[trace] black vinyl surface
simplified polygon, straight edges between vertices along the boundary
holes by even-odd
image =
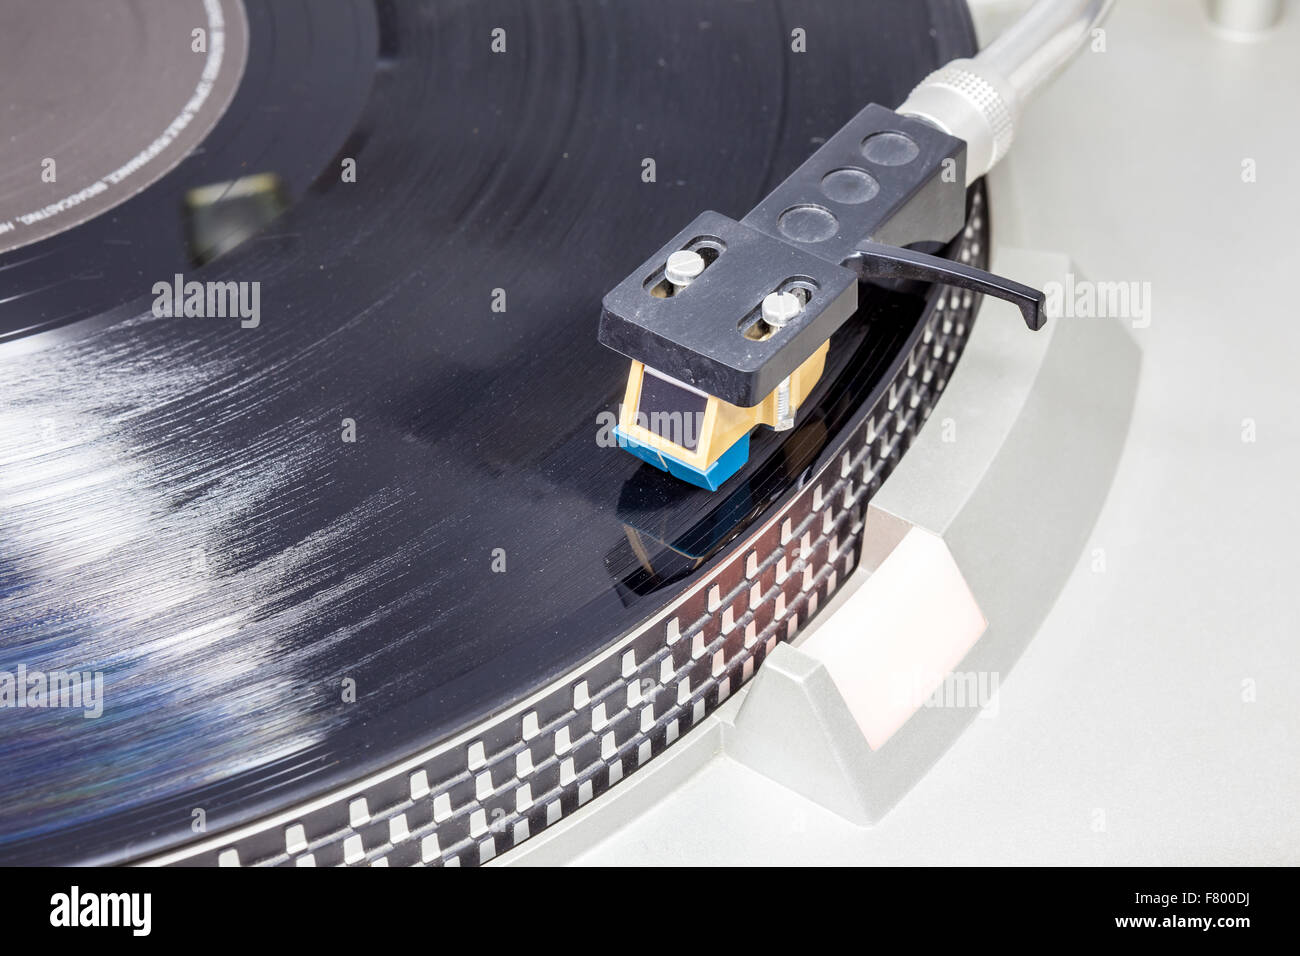
[[[67,233],[0,257],[0,669],[103,671],[104,715],[53,709],[0,710],[0,861],[122,861],[191,839],[196,808],[214,832],[361,776],[467,727],[555,678],[634,628],[700,572],[680,557],[709,558],[757,521],[835,448],[836,438],[923,309],[922,298],[874,290],[833,344],[825,376],[792,433],[755,432],[749,464],[717,494],[689,487],[598,441],[625,385],[626,361],[595,343],[601,295],[704,208],[739,218],[866,102],[895,106],[927,71],[972,49],[969,19],[960,0],[553,2],[248,2],[250,61],[239,94],[204,149],[128,203]],[[269,170],[287,183],[291,208],[231,253],[200,269],[189,262],[180,210],[186,188]],[[153,317],[151,286],[180,272],[188,279],[260,282],[260,325],[243,329],[237,318]],[[627,545],[627,525],[657,537],[674,573],[649,572]],[[793,28],[807,31],[807,53],[790,52]],[[356,183],[340,181],[343,159],[356,159]],[[642,182],[643,158],[655,159],[657,182]],[[506,29],[506,53],[491,51],[496,27]]]

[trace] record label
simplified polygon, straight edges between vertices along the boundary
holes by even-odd
[[[0,10],[0,63],[5,63],[5,162],[0,168],[0,253],[55,236],[120,204],[149,186],[198,148],[228,107],[239,84],[247,54],[247,23],[240,0],[104,0],[94,3],[51,3],[46,0],[7,0]]]

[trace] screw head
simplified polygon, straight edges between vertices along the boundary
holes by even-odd
[[[775,328],[782,328],[797,316],[803,309],[803,304],[799,297],[790,292],[775,292],[767,295],[762,302],[761,311],[763,320],[769,325]]]
[[[672,285],[680,287],[688,284],[702,273],[706,265],[702,255],[692,250],[679,250],[669,255],[665,268],[665,277]]]

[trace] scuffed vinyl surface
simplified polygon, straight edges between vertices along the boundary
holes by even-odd
[[[306,42],[259,4],[249,3],[249,73],[212,146],[106,217],[0,259],[0,488],[0,668],[102,670],[106,706],[97,720],[70,710],[0,710],[0,860],[128,860],[192,839],[195,809],[214,833],[347,783],[479,723],[598,654],[664,607],[836,452],[870,390],[870,373],[895,358],[926,307],[919,297],[874,291],[832,351],[835,357],[794,435],[756,434],[747,468],[717,495],[688,488],[599,443],[600,419],[621,394],[625,362],[594,342],[600,295],[702,208],[739,217],[866,101],[898,102],[916,80],[972,42],[960,3],[681,3],[357,3],[319,21],[313,44],[358,37],[368,68],[344,98],[286,83],[280,112],[246,89],[268,75],[268,46]],[[292,155],[293,206],[234,252],[200,270],[178,253],[175,195],[224,149],[233,167],[261,171]],[[261,322],[152,316],[150,288],[179,270],[193,278],[261,283]],[[793,26],[810,36],[806,60],[787,54]],[[329,134],[301,155],[300,120]],[[491,53],[492,28],[507,29],[508,53]],[[628,546],[628,527],[638,530],[651,567]],[[341,159],[356,159],[357,182],[339,181]],[[640,181],[644,157],[656,158],[657,183]],[[492,311],[494,289],[505,290],[506,311]]]

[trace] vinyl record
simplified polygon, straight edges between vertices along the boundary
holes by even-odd
[[[969,17],[961,0],[783,3],[772,0],[398,2],[243,0],[247,55],[229,104],[183,160],[98,216],[0,254],[0,672],[101,671],[103,714],[49,708],[0,711],[0,858],[8,862],[116,862],[141,859],[296,808],[453,739],[470,749],[447,766],[457,793],[483,791],[475,753],[523,753],[530,721],[509,746],[475,731],[618,645],[699,582],[841,453],[930,325],[940,293],[865,290],[859,314],[835,337],[826,373],[792,433],[755,432],[748,465],[718,493],[697,490],[647,466],[603,440],[626,379],[626,361],[595,342],[601,296],[703,209],[739,218],[867,102],[895,106],[930,69],[974,49]],[[419,805],[430,828],[447,806],[464,833],[412,852],[424,862],[449,861],[480,826],[467,801],[439,803],[425,770],[397,774],[390,806]],[[243,283],[245,311],[223,316],[161,315],[159,283]],[[601,761],[602,735],[586,723],[576,772],[556,730],[544,742],[558,809],[581,801],[582,767]],[[966,295],[951,343],[935,361],[956,362],[973,304]],[[516,813],[514,779],[488,773],[487,791]],[[513,840],[554,821],[540,798]],[[666,710],[654,711],[656,750],[670,743]],[[265,856],[285,858],[282,827]],[[634,770],[639,743],[618,740]],[[796,28],[806,36],[806,53],[790,50]]]

